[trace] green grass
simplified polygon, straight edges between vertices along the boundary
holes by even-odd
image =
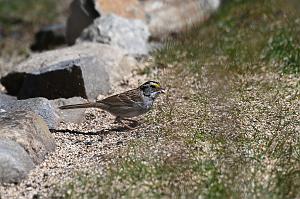
[[[146,118],[146,124],[136,131],[144,131],[144,136],[136,140],[112,157],[114,163],[108,165],[105,175],[83,174],[72,182],[67,183],[57,189],[52,197],[71,198],[262,198],[266,199],[300,198],[300,139],[299,130],[300,122],[299,103],[300,99],[299,62],[299,16],[296,12],[297,6],[296,1],[272,0],[236,0],[228,3],[210,20],[203,25],[195,27],[179,36],[178,40],[170,40],[166,42],[166,47],[155,54],[155,65],[166,69],[160,73],[160,82],[170,90]],[[150,73],[151,67],[145,72]]]
[[[16,0],[12,1],[8,0],[1,0],[0,3],[0,20],[2,25],[7,28],[13,28],[12,26],[16,24],[23,23],[36,23],[47,22],[50,20],[54,20],[56,16],[57,12],[56,11],[57,2],[53,1],[45,0],[33,1],[35,0],[28,0],[24,1],[20,0]]]
[[[266,51],[264,56],[265,60],[269,60],[268,61],[272,60],[278,63],[279,67],[282,68],[283,72],[286,73],[300,73],[300,45],[299,47],[300,40],[297,38],[292,36],[293,31],[285,29],[281,29],[283,30],[280,30],[274,35],[269,39],[268,44],[265,50]],[[293,24],[296,25],[298,24]]]
[[[284,1],[280,0],[260,1],[256,0],[252,1],[232,1],[226,5],[221,11],[203,26],[196,26],[186,33],[181,36],[179,41],[170,40],[166,48],[157,53],[158,62],[163,65],[173,63],[187,61],[189,66],[196,69],[203,64],[226,65],[227,67],[240,72],[252,71],[257,69],[257,64],[262,62],[269,63],[272,61],[275,69],[279,69],[286,73],[299,73],[300,63],[299,57],[300,39],[300,25],[300,17],[297,10],[300,7],[294,6],[293,0]]]

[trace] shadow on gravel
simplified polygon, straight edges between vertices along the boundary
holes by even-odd
[[[104,132],[107,130],[104,129],[100,131],[90,132],[85,132],[73,130],[66,129],[54,130],[56,129],[51,129],[50,132],[53,133],[67,133],[75,135],[99,135],[99,134]]]
[[[87,132],[74,130],[64,129],[55,130],[57,129],[50,129],[50,132],[53,133],[68,133],[74,135],[106,135],[112,132],[124,132],[133,130],[134,129],[125,128],[127,127],[123,127],[119,126],[121,127],[115,127],[107,129],[102,129],[98,131],[91,131]],[[139,125],[133,124],[135,125],[130,125],[131,128],[134,128],[138,126]]]

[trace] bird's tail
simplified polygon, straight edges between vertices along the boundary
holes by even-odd
[[[74,104],[61,106],[58,108],[63,109],[72,109],[83,108],[87,108],[98,107],[96,103],[94,102],[87,102],[89,103],[78,104]]]

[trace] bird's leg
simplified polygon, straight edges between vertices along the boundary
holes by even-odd
[[[134,127],[138,126],[139,124],[140,123],[136,120],[125,118],[122,119],[130,122],[131,122]]]
[[[125,118],[122,119],[128,121],[135,123],[138,123],[138,121],[136,120]]]
[[[114,123],[122,123],[121,119],[118,115],[115,119]]]
[[[127,128],[132,130],[135,129],[131,127],[123,122],[122,119],[125,120],[127,119],[122,118],[118,116],[117,116],[115,120],[115,122],[120,123]]]

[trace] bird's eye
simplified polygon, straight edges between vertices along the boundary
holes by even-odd
[[[150,85],[151,88],[155,89],[157,87],[154,85]]]

